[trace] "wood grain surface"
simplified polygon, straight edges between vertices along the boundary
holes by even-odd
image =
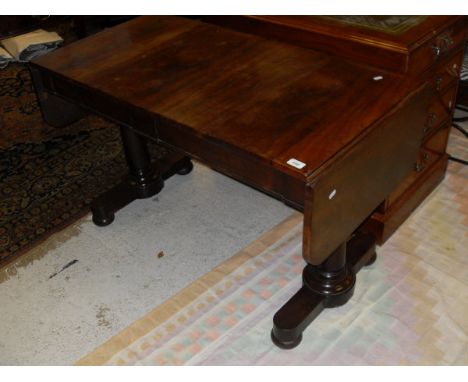
[[[35,60],[32,65],[44,91],[117,122],[136,132],[203,161],[217,170],[281,199],[301,210],[306,206],[304,256],[310,263],[317,264],[325,259],[386,197],[412,168],[420,146],[427,106],[427,97],[409,96],[414,85],[407,77],[339,59],[334,56],[197,21],[174,17],[147,16],[138,18],[65,47]],[[317,198],[331,181],[353,194],[331,211]],[[287,163],[292,158],[304,164],[301,169]],[[312,234],[315,245],[307,245]],[[362,191],[371,189],[372,198]]]
[[[398,103],[409,89],[402,77],[364,67],[317,52],[256,37],[185,19],[168,17],[142,17],[68,46],[36,60],[34,64],[48,70],[51,77],[48,89],[92,108],[98,103],[105,104],[106,113],[116,120],[126,120],[125,105],[140,109],[154,117],[157,131],[155,135],[162,141],[171,136],[172,129],[179,128],[189,135],[200,136],[241,150],[298,177],[305,177],[331,158],[355,137]],[[302,170],[294,169],[285,163],[291,158],[295,158],[307,164]],[[170,142],[185,150],[184,141]],[[384,78],[378,82],[373,79],[381,74]]]

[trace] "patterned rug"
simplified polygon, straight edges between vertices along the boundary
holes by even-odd
[[[122,151],[118,127],[97,117],[89,117],[62,129],[53,128],[44,122],[41,115],[27,66],[20,64],[12,64],[0,72],[0,267],[12,262],[27,249],[89,212],[89,204],[97,196],[118,183],[127,170]],[[151,150],[155,158],[163,152],[153,145]]]
[[[445,180],[411,216],[379,251],[377,262],[359,273],[354,297],[345,306],[326,310],[308,327],[298,348],[285,351],[273,346],[270,339],[273,314],[299,289],[304,262],[301,255],[302,215],[297,213],[237,254],[131,325],[77,363],[81,365],[468,365],[468,256],[468,167],[451,161]],[[449,153],[467,159],[468,149],[465,140],[455,131],[450,138]]]

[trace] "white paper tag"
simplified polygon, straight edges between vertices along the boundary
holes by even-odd
[[[301,169],[305,167],[306,165],[306,164],[296,159],[292,158],[288,160],[287,163],[288,164],[296,168]]]

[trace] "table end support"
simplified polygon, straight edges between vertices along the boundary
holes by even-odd
[[[372,264],[376,260],[375,238],[371,233],[356,232],[348,242],[343,244],[336,250],[319,266],[307,265],[304,269],[302,277],[304,286],[274,315],[271,337],[274,344],[283,349],[291,349],[299,345],[302,339],[302,333],[313,320],[326,308],[331,308],[343,305],[353,296],[357,272],[364,266]]]
[[[132,129],[128,127],[122,126],[121,131],[122,141],[129,170],[128,174],[118,185],[99,196],[91,203],[92,221],[98,226],[106,226],[110,224],[114,221],[116,212],[137,199],[143,199],[151,197],[160,192],[164,186],[164,181],[176,174],[186,175],[192,171],[193,165],[190,158],[181,154],[172,152],[168,153],[165,158],[157,163],[152,163],[150,157],[147,146],[146,138],[137,133]]]

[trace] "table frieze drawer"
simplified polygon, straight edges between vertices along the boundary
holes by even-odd
[[[155,126],[155,118],[150,113],[145,111],[130,104],[120,101],[109,95],[103,92],[92,91],[83,85],[71,82],[58,76],[45,76],[46,89],[54,94],[58,94],[62,97],[109,120],[118,124],[133,128],[137,131],[150,137],[157,138],[157,132]],[[95,105],[99,105],[98,109]]]
[[[131,125],[133,121],[131,109],[127,107],[123,102],[115,100],[108,96],[95,90],[92,91],[87,87],[78,83],[69,81],[58,76],[51,76],[50,81],[51,87],[53,92],[62,96],[85,108],[93,110],[99,109],[99,114],[106,116],[114,121],[127,125]],[[95,107],[99,104],[99,108]]]

